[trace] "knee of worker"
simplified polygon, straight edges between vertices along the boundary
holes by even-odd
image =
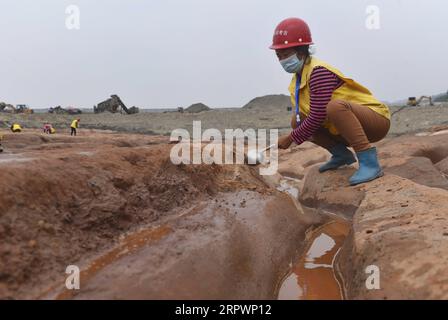
[[[341,112],[346,111],[350,108],[349,104],[341,100],[332,100],[327,104],[326,108],[327,116],[330,121],[335,116]]]

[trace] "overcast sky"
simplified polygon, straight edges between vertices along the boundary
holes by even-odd
[[[187,106],[196,102],[202,102],[213,107],[241,106],[257,96],[275,93],[287,93],[290,76],[282,70],[273,52],[268,49],[276,24],[285,18],[293,16],[301,17],[310,24],[317,51],[316,56],[330,63],[369,88],[378,98],[389,101],[414,96],[444,92],[448,89],[448,26],[447,22],[448,0],[307,0],[71,0],[0,0],[0,39],[2,46],[0,53],[0,100],[15,104],[25,103],[35,107],[67,106],[90,107],[115,93],[120,95],[126,104],[149,108]],[[73,4],[80,8],[80,30],[66,29],[66,7]],[[366,9],[370,4],[379,7],[380,29],[371,30],[366,27]]]

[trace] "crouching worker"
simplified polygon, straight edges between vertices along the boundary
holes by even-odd
[[[275,50],[278,58],[285,71],[294,75],[289,88],[292,102],[295,107],[295,112],[291,121],[292,133],[279,138],[278,148],[287,149],[293,142],[300,144],[308,140],[328,150],[332,156],[330,160],[319,168],[320,172],[336,169],[356,162],[356,158],[347,147],[352,147],[356,153],[360,168],[348,179],[351,185],[367,182],[375,179],[383,175],[377,156],[377,149],[370,144],[384,138],[390,129],[390,115],[389,108],[384,104],[376,99],[369,90],[353,80],[347,77],[337,69],[311,55],[309,47],[313,43],[308,25],[303,20],[296,18],[290,18],[281,22],[276,28],[271,49]]]
[[[48,123],[46,123],[43,128],[43,132],[47,134],[55,134],[56,132],[55,128],[50,124]]]
[[[71,124],[71,134],[69,135],[74,136],[72,135],[76,136],[77,134],[77,129],[79,126],[80,119],[79,118],[74,120],[73,120]]]
[[[48,123],[45,123],[43,127],[43,132],[46,134],[50,134],[51,132],[52,125]]]
[[[22,130],[21,126],[19,124],[15,123],[13,123],[10,128],[10,130],[14,133],[20,133]]]

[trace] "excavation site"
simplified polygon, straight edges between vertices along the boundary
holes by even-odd
[[[330,157],[328,152],[309,143],[279,152],[278,174],[261,177],[258,166],[240,165],[173,165],[170,159],[171,144],[168,137],[89,130],[75,139],[62,135],[44,135],[36,130],[19,134],[3,133],[4,149],[0,156],[0,258],[6,262],[0,265],[0,299],[269,299],[292,300],[389,299],[447,299],[445,243],[448,239],[445,211],[448,191],[447,170],[448,148],[445,142],[448,131],[437,128],[433,131],[392,138],[381,142],[381,159],[385,172],[384,176],[368,184],[349,186],[346,179],[356,169],[352,166],[320,174],[316,168]],[[80,290],[67,289],[68,266],[77,266],[80,271]],[[366,283],[373,270],[370,266],[378,266],[381,271],[381,288],[370,291]]]
[[[435,307],[429,300],[448,301],[448,44],[445,24],[448,1],[370,1],[150,0],[61,0],[0,0],[0,38],[3,45],[0,61],[0,301],[4,314],[32,313],[32,317],[56,315],[59,320],[108,317],[166,320],[228,319],[243,320],[291,319],[341,316],[384,318],[390,307],[424,320]]]

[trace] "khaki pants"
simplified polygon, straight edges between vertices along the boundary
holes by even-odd
[[[335,126],[340,135],[332,135],[327,129],[322,127],[311,137],[310,141],[326,149],[328,149],[338,143],[342,143],[353,148],[357,152],[363,151],[371,148],[370,143],[379,141],[386,136],[390,128],[390,120],[367,107],[339,100],[332,100],[327,106],[327,119]]]

